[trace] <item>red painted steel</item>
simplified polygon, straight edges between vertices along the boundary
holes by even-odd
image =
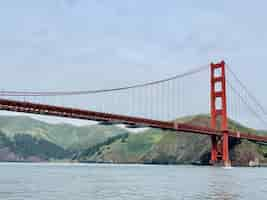
[[[192,125],[174,122],[162,121],[136,117],[106,113],[98,112],[87,110],[83,110],[79,109],[56,106],[26,102],[9,100],[4,99],[0,99],[0,110],[4,110],[9,111],[36,114],[54,116],[70,118],[88,120],[109,122],[119,124],[117,123],[125,124],[145,126],[156,128],[169,130],[174,131],[181,133],[191,133],[207,135],[212,136],[222,136],[223,134],[221,130],[211,128]],[[259,142],[267,142],[267,137],[263,136],[259,136],[247,133],[233,132],[229,131],[229,136],[235,138],[241,138]]]
[[[225,165],[229,165],[230,161],[229,160],[229,138],[228,129],[227,110],[226,87],[225,61],[215,64],[211,63],[210,68],[211,66],[211,123],[211,128],[215,129],[219,128],[222,132],[222,136],[211,136],[211,142],[212,146],[211,153],[211,163],[217,163],[222,159]],[[219,121],[219,127],[217,127],[217,119],[219,118],[218,123]],[[215,73],[216,70],[219,70],[219,73]],[[220,86],[221,87],[216,87],[216,84]],[[217,101],[219,101],[220,105],[217,104]]]

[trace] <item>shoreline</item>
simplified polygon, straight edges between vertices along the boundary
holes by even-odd
[[[31,164],[38,164],[36,165],[43,164],[48,164],[54,165],[52,164],[59,165],[102,165],[114,165],[112,166],[133,165],[152,166],[190,166],[209,167],[225,167],[223,166],[214,166],[207,164],[201,164],[189,163],[169,164],[162,164],[138,163],[130,162],[125,163],[120,163],[100,162],[74,162],[68,161],[48,162],[50,161],[39,162],[19,161],[0,161],[0,164],[26,164],[24,165]],[[262,163],[264,164],[259,164],[258,166],[240,165],[232,165],[231,167],[235,168],[236,167],[241,168],[239,167],[246,168],[267,168],[267,163]]]

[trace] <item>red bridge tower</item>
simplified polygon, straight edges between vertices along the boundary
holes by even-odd
[[[227,112],[226,89],[225,61],[221,62],[216,64],[211,63],[210,67],[211,69],[211,124],[211,128],[218,129],[222,131],[222,136],[217,136],[215,135],[211,136],[211,164],[218,164],[223,163],[226,167],[231,165],[229,158],[229,142],[228,127]]]

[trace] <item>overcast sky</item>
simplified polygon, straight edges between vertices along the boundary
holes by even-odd
[[[267,69],[267,28],[266,24],[267,14],[266,10],[267,2],[263,0],[246,1],[242,0],[230,0],[216,1],[212,0],[192,1],[188,0],[184,1],[170,0],[161,1],[149,0],[49,0],[43,1],[29,0],[9,0],[0,2],[0,65],[1,69],[0,88],[6,90],[72,90],[91,89],[114,86],[164,78],[213,61],[224,59],[262,102],[267,107],[266,79]]]

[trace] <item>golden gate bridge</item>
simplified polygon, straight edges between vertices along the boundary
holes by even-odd
[[[122,124],[132,128],[139,128],[148,127],[174,131],[182,134],[191,133],[208,135],[211,139],[211,164],[223,164],[227,166],[231,165],[229,154],[229,138],[246,139],[257,142],[267,143],[267,136],[255,129],[249,129],[245,132],[241,132],[229,126],[227,121],[234,120],[237,122],[263,129],[267,128],[267,123],[265,122],[266,112],[264,108],[259,101],[248,89],[233,71],[223,60],[219,63],[201,66],[183,73],[165,79],[138,84],[128,85],[121,87],[92,90],[52,91],[14,91],[2,90],[0,93],[0,110],[35,114],[70,118],[96,121],[105,125],[111,125]],[[210,123],[197,125],[183,122],[182,118],[178,119],[178,117],[190,116],[192,111],[200,113],[209,113]],[[197,76],[208,73],[204,80],[197,79]],[[184,104],[190,103],[188,111]],[[79,101],[80,105],[72,105]]]

